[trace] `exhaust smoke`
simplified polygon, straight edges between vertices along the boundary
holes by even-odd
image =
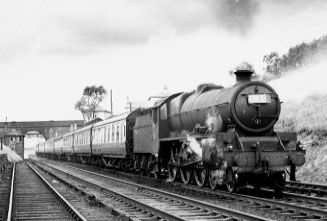
[[[23,160],[22,159],[17,153],[7,146],[5,145],[3,145],[3,150],[0,150],[0,154],[6,154],[7,156],[8,161],[12,163],[18,162]]]

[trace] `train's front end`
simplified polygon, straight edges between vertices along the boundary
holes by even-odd
[[[213,189],[220,185],[227,184],[229,191],[234,191],[238,187],[250,184],[257,187],[264,186],[272,186],[277,190],[281,190],[284,186],[287,169],[291,173],[291,179],[295,180],[295,168],[304,164],[305,158],[305,152],[297,143],[296,133],[275,132],[274,127],[279,118],[281,107],[281,103],[277,93],[266,82],[250,80],[254,70],[245,65],[241,65],[235,70],[236,84],[227,88],[211,84],[203,84],[198,86],[196,90],[186,93],[181,93],[170,100],[160,113],[164,121],[167,117],[169,127],[162,129],[167,131],[167,137],[164,143],[171,152],[167,155],[170,161],[169,168],[182,171],[182,179],[185,172],[186,176],[191,170],[195,176],[195,180],[199,186],[204,185],[204,180],[209,180],[210,185]],[[176,173],[171,172],[170,176],[174,178]],[[186,139],[182,134],[187,134]]]
[[[269,186],[273,187],[277,191],[281,191],[285,184],[286,173],[289,173],[291,179],[295,180],[295,168],[303,165],[305,161],[305,152],[298,143],[296,133],[274,132],[274,126],[279,117],[281,107],[278,95],[269,85],[264,82],[258,81],[251,81],[252,70],[247,68],[239,68],[235,73],[237,82],[234,86],[223,91],[220,96],[225,99],[219,100],[218,104],[217,114],[225,123],[226,130],[217,132],[215,150],[209,147],[203,146],[204,152],[204,161],[213,167],[215,163],[217,170],[226,169],[225,178],[231,192],[238,186],[253,185],[254,187]],[[223,162],[220,162],[218,154],[220,150],[223,154]],[[229,102],[221,102],[227,98]],[[216,179],[213,175],[212,179]]]

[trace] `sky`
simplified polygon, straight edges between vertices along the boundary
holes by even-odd
[[[199,83],[212,83],[228,86],[235,82],[227,73],[242,61],[246,61],[254,65],[256,72],[260,74],[263,70],[263,56],[273,51],[284,53],[292,46],[315,39],[327,34],[327,1],[283,0],[163,0],[100,0],[96,1],[86,0],[73,1],[69,0],[0,0],[0,121],[25,121],[48,120],[69,120],[82,119],[81,114],[73,106],[81,96],[84,88],[89,85],[102,85],[108,90],[113,89],[114,113],[123,112],[127,97],[133,101],[141,101],[162,91],[165,85],[171,93],[194,90]],[[101,105],[110,109],[108,100]],[[286,84],[284,90],[291,90]]]

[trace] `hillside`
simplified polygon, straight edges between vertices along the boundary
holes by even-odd
[[[280,119],[274,128],[278,131],[294,131],[298,133],[298,138],[303,144],[307,152],[305,165],[298,170],[297,173],[298,180],[301,180],[307,182],[322,183],[326,183],[327,179],[327,103],[327,95],[316,94],[305,97],[301,103],[287,102],[282,105],[282,109]]]
[[[279,95],[282,102],[281,116],[274,128],[278,131],[292,131],[298,133],[298,138],[304,145],[307,151],[306,164],[297,171],[298,179],[308,182],[322,183],[326,183],[327,179],[327,85],[327,64],[326,60],[327,54],[327,36],[322,37],[309,43],[303,43],[289,49],[287,54],[280,57],[276,53],[269,57],[267,64],[265,80],[271,80],[267,82],[276,90]]]

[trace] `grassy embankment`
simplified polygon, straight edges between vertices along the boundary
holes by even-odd
[[[297,179],[306,182],[323,183],[327,183],[327,95],[311,95],[305,99],[300,103],[292,103],[290,102],[282,104],[282,109],[280,119],[274,128],[278,131],[294,131],[298,133],[298,138],[304,145],[307,152],[305,165],[298,169],[297,174]]]

